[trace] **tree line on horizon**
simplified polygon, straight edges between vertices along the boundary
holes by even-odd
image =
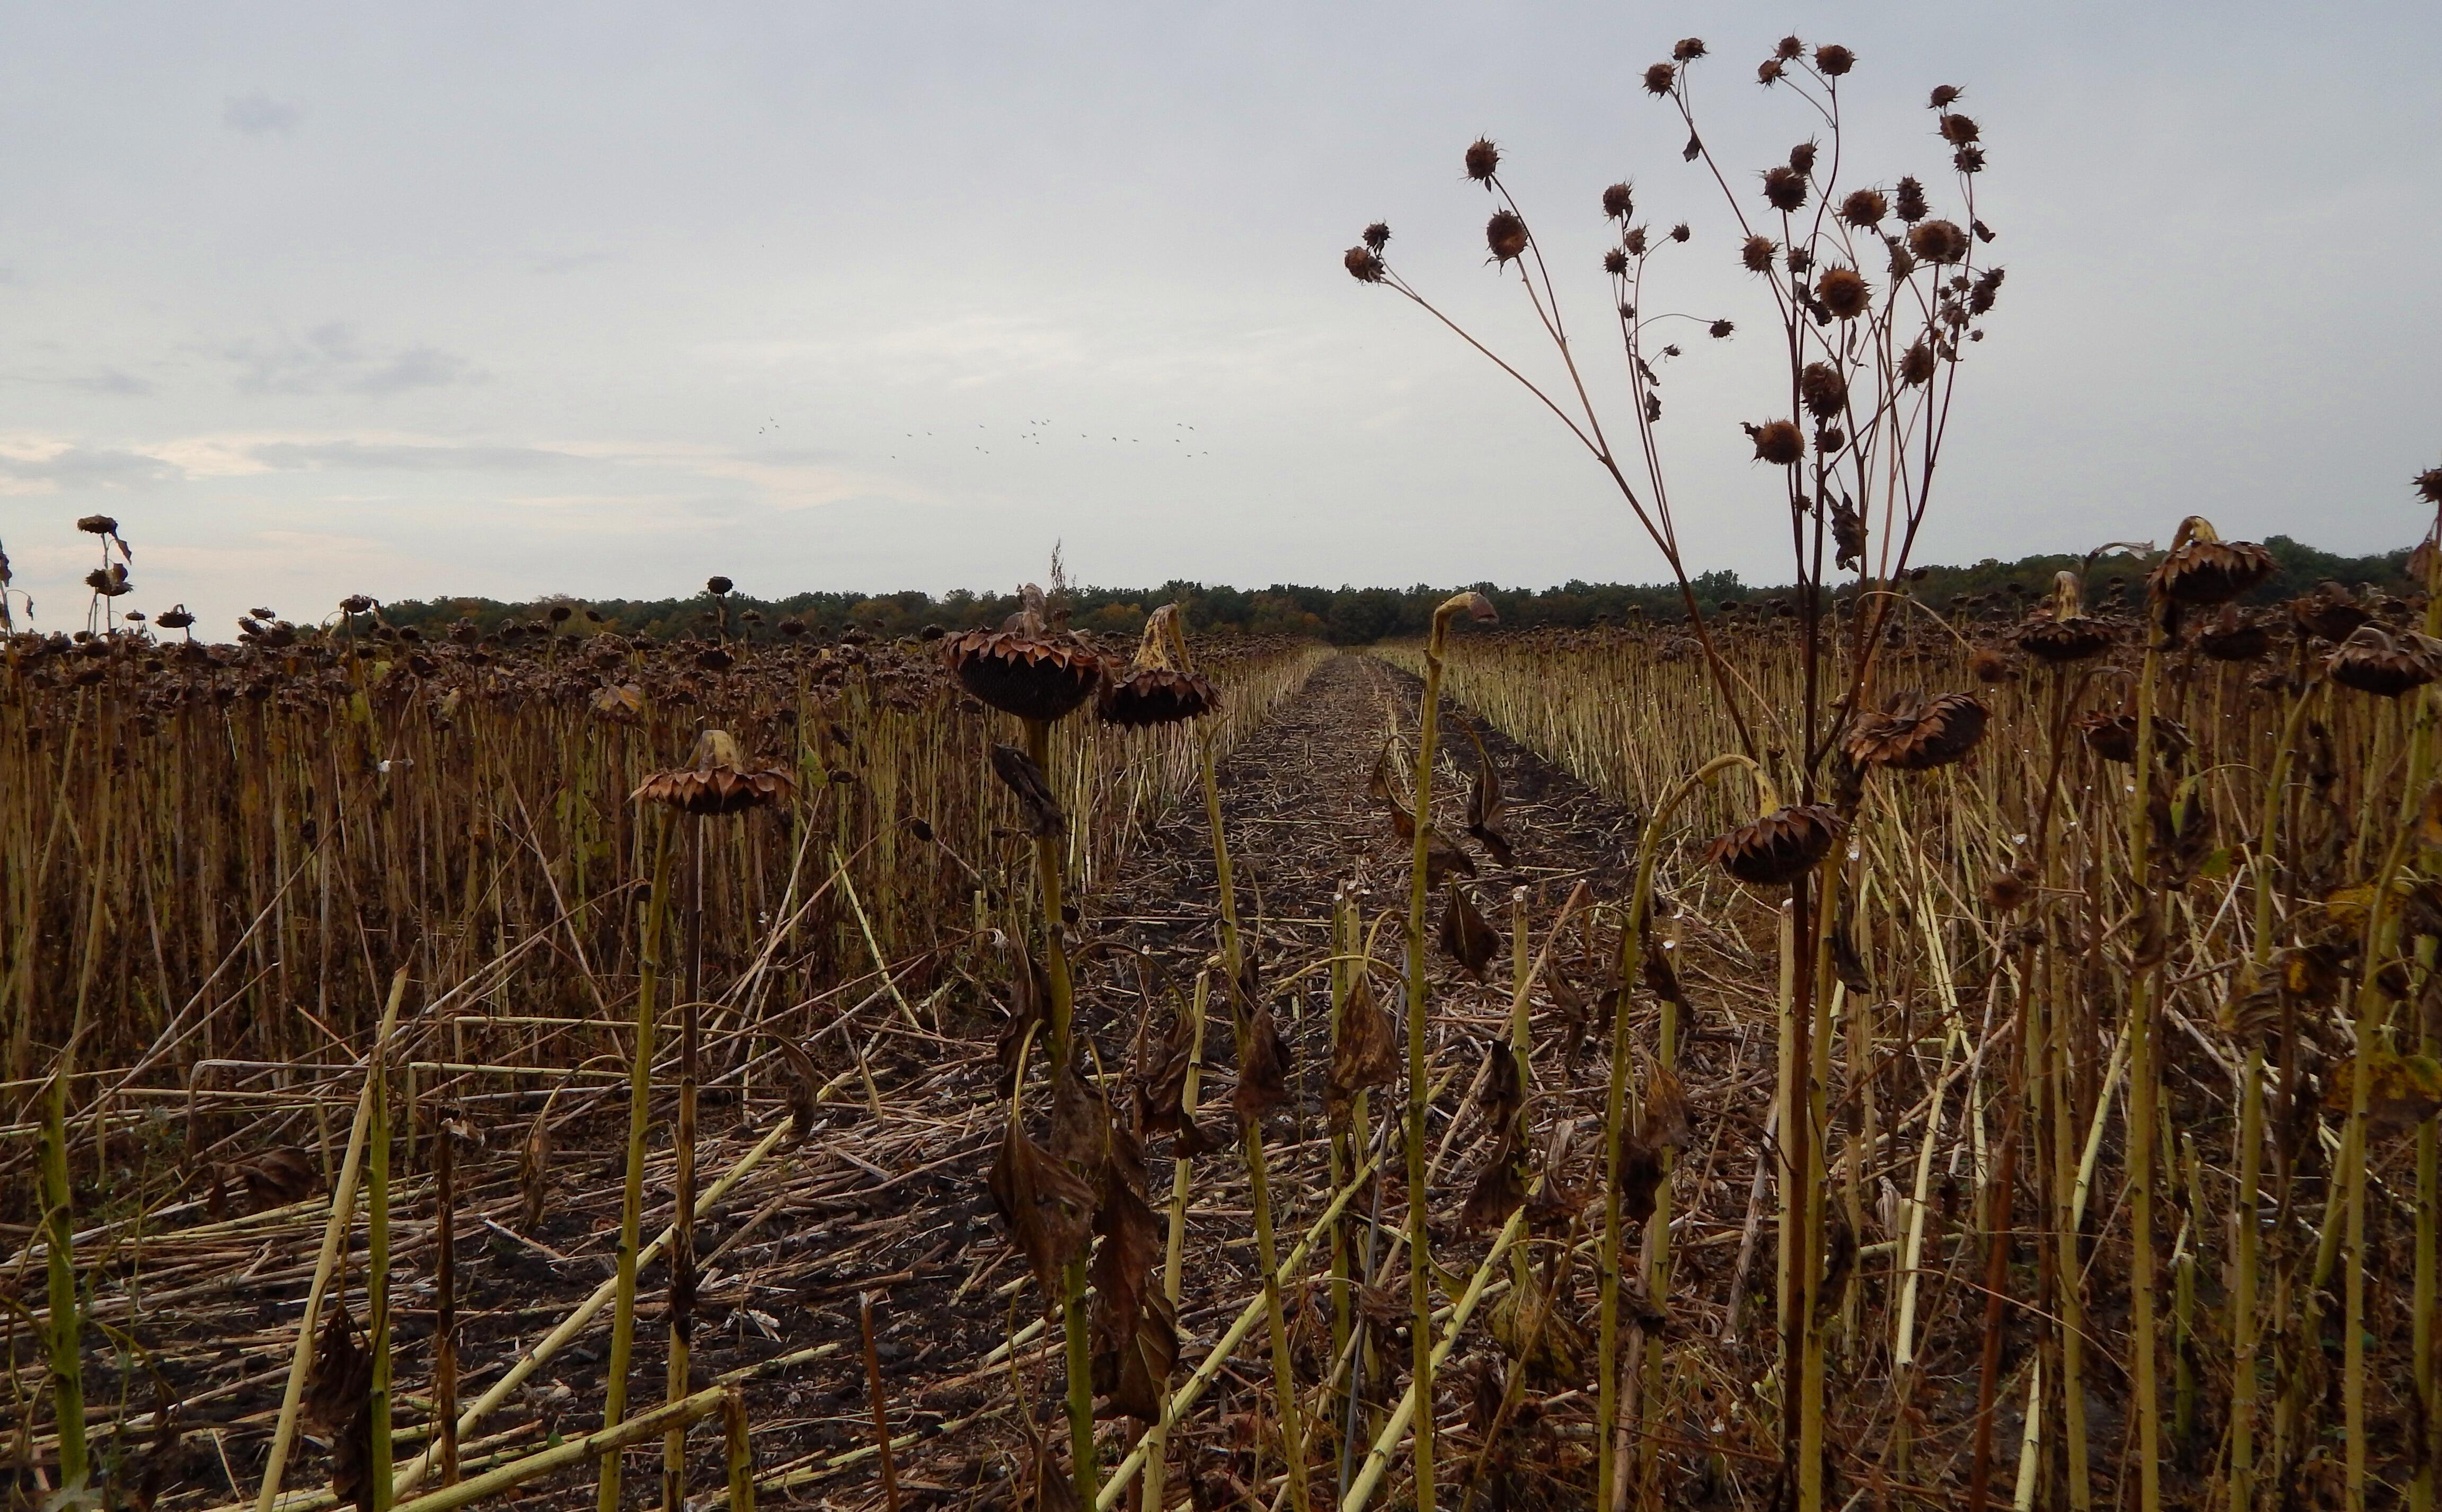
[[[556,606],[579,610],[561,622],[573,632],[606,630],[673,640],[719,628],[729,636],[758,640],[793,632],[832,640],[852,628],[885,639],[995,624],[1018,609],[1016,592],[803,592],[766,599],[734,590],[659,599],[582,599],[559,593],[521,602],[458,596],[385,603],[380,611],[387,622],[437,633],[465,622],[488,631],[510,620],[539,619]],[[1191,630],[1205,635],[1292,635],[1354,646],[1422,634],[1452,586],[1369,587],[1277,584],[1252,591],[1179,579],[1153,588],[1074,587],[1065,592],[1073,626],[1110,637],[1135,636],[1153,609],[1176,602]],[[2048,590],[2059,571],[2079,572],[2090,595],[2106,600],[2121,584],[2138,582],[2156,558],[2119,554],[2093,558],[2055,554],[1910,570],[1908,591],[1934,609],[2006,613]],[[1588,628],[1634,621],[1667,624],[1686,615],[1679,589],[1669,584],[1600,584],[1573,580],[1542,590],[1467,584],[1492,600],[1503,628]],[[2281,569],[2249,596],[2251,602],[2279,602],[2327,581],[2404,595],[2415,590],[2407,570],[2408,548],[2354,557],[2326,552],[2282,535],[2266,539]],[[1786,587],[1745,584],[1734,571],[1719,570],[1693,577],[1694,595],[1704,612],[1785,595]],[[1851,582],[1834,595],[1845,600],[1858,591]]]

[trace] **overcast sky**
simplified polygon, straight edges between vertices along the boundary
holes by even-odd
[[[1960,83],[1990,148],[1979,205],[2010,280],[1963,383],[1925,559],[1959,560],[2167,535],[2182,513],[2354,552],[2409,544],[2422,528],[2406,480],[2440,461],[2441,6],[2386,5],[7,5],[0,70],[0,537],[47,627],[80,624],[93,544],[73,519],[111,513],[136,547],[134,608],[192,605],[217,636],[248,606],[315,619],[342,594],[669,595],[723,572],[748,592],[1003,586],[1041,574],[1056,539],[1080,582],[1651,581],[1664,571],[1595,468],[1520,392],[1402,300],[1347,278],[1339,254],[1378,216],[1405,273],[1500,347],[1550,371],[1516,286],[1481,264],[1485,195],[1459,175],[1465,143],[1488,133],[1579,314],[1601,311],[1599,189],[1632,176],[1647,218],[1698,229],[1648,297],[1743,325],[1675,365],[1663,428],[1693,566],[1786,581],[1773,494],[1737,424],[1773,411],[1762,291],[1738,272],[1727,213],[1637,76],[1686,33],[1706,38],[1699,121],[1727,168],[1760,169],[1811,131],[1799,101],[1757,87],[1752,68],[1783,31],[1853,46],[1851,181],[1948,180],[1925,92]]]

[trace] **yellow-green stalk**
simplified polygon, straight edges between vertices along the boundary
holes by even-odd
[[[629,1075],[630,1098],[621,1225],[616,1258],[613,1327],[604,1410],[604,1432],[618,1429],[624,1418],[633,1341],[638,1257],[655,1030],[655,997],[660,976],[669,880],[671,816],[665,811],[657,815],[652,885],[647,906]],[[624,1440],[602,1456],[597,1499],[598,1512],[619,1512]]]
[[[1070,1430],[1074,1485],[1079,1503],[1091,1504],[1099,1485],[1098,1454],[1095,1441],[1086,1294],[1086,1258],[1081,1255],[1067,1262],[1064,1275],[1064,1328],[1067,1376],[1066,1410]],[[1053,1086],[1070,1071],[1073,987],[1065,943],[1061,841],[1056,835],[1036,834],[1033,847],[1045,939],[1046,973],[1049,985]],[[1022,720],[1029,756],[1048,780],[1050,770],[1049,722],[1038,720]]]

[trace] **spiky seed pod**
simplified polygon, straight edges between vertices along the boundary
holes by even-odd
[[[1926,701],[1920,694],[1906,693],[1896,697],[1884,714],[1864,718],[1853,727],[1843,745],[1850,757],[1861,765],[1881,766],[1904,771],[1927,770],[1959,761],[1974,749],[1984,734],[1989,714],[1986,704],[1970,693],[1951,693]]]
[[[1793,34],[1784,36],[1777,45],[1775,54],[1777,60],[1785,62],[1794,61],[1802,56],[1804,49],[1804,45],[1801,39]]]
[[[1601,197],[1602,212],[1606,218],[1624,222],[1633,214],[1633,196],[1632,186],[1627,182],[1613,183],[1604,190]]]
[[[1377,221],[1367,226],[1362,233],[1361,240],[1368,248],[1377,253],[1381,251],[1391,237],[1391,232],[1387,223]]]
[[[1938,125],[1939,132],[1942,139],[1955,147],[1963,146],[1976,142],[1980,137],[1980,129],[1972,118],[1960,114],[1944,112],[1941,117]]]
[[[1970,249],[1969,237],[1955,222],[1938,219],[1924,221],[1912,227],[1908,239],[1912,251],[1924,261],[1938,264],[1955,264],[1966,257]]]
[[[1688,224],[1682,222],[1674,225],[1667,233],[1671,242],[1684,244],[1690,240],[1693,230]]]
[[[80,518],[77,523],[77,529],[82,532],[100,536],[116,535],[119,526],[114,517],[100,514],[94,514]]]
[[[1487,183],[1497,174],[1501,155],[1497,145],[1488,139],[1480,137],[1468,146],[1465,154],[1464,166],[1467,177],[1477,182]]]
[[[2004,281],[2006,270],[1999,267],[1992,267],[1978,275],[1971,288],[1968,306],[1971,316],[1981,316],[1989,313],[1996,303],[1998,288]]]
[[[1603,257],[1603,266],[1607,274],[1616,277],[1623,276],[1628,272],[1630,265],[1628,254],[1620,248],[1613,248],[1606,251]]]
[[[1784,164],[1768,170],[1762,175],[1763,195],[1772,208],[1784,213],[1794,212],[1805,205],[1808,192],[1807,184],[1803,174]]]
[[[1799,385],[1801,398],[1808,411],[1819,419],[1829,419],[1840,413],[1848,399],[1848,386],[1844,377],[1829,364],[1818,361],[1807,364],[1801,373]]]
[[[1787,65],[1778,58],[1769,58],[1759,64],[1757,72],[1759,82],[1768,87],[1777,82],[1785,74]]]
[[[1842,200],[1839,214],[1846,223],[1860,228],[1870,228],[1880,224],[1888,212],[1888,200],[1880,191],[1868,188],[1853,191]]]
[[[793,783],[778,770],[751,768],[737,741],[726,731],[705,730],[699,738],[690,765],[651,774],[631,795],[631,800],[656,803],[678,811],[698,815],[731,814],[781,803],[793,792]]]
[[[1383,263],[1377,254],[1370,248],[1360,245],[1349,248],[1344,255],[1343,264],[1349,273],[1358,281],[1370,283],[1382,282],[1385,270]]]
[[[1903,357],[1901,365],[1901,375],[1904,383],[1910,386],[1921,386],[1928,382],[1934,374],[1936,363],[1934,353],[1927,339],[1920,338],[1907,349]]]
[[[1982,171],[1986,162],[1984,151],[1977,145],[1961,146],[1955,151],[1953,160],[1955,171],[1964,174],[1973,174]]]
[[[1749,425],[1746,428],[1754,442],[1756,459],[1777,465],[1794,465],[1802,459],[1805,447],[1802,432],[1793,421],[1773,419],[1759,427]]]
[[[2079,718],[2075,725],[2086,745],[2103,759],[2120,764],[2134,764],[2138,720],[2136,713],[2094,710]],[[2188,752],[2192,743],[2185,727],[2177,721],[2158,715],[2153,721],[2153,738],[2157,759],[2173,760]]]
[[[2267,548],[2253,542],[2223,542],[2203,517],[2191,516],[2182,521],[2168,553],[2147,578],[2149,591],[2163,601],[2192,607],[2218,605],[2249,592],[2278,570],[2278,563]]]
[[[2419,497],[2427,502],[2442,507],[2442,465],[2428,469],[2416,476],[2413,483]]]
[[[1789,885],[1804,876],[1828,853],[1844,828],[1836,811],[1826,804],[1785,806],[1728,831],[1713,840],[1707,849],[1707,859],[1720,865],[1732,878],[1759,886]]]
[[[1788,165],[1795,172],[1802,175],[1811,175],[1816,158],[1817,145],[1812,139],[1794,146],[1788,156]]]
[[[1735,329],[1735,323],[1728,319],[1723,319],[1712,321],[1708,327],[1708,334],[1712,338],[1719,339],[1730,337]]]
[[[1929,212],[1929,206],[1923,186],[1913,175],[1902,177],[1895,187],[1894,209],[1900,219],[1912,225],[1923,219]]]
[[[1046,630],[1040,608],[1041,594],[1029,589],[1028,605],[1000,630],[975,629],[943,638],[941,656],[966,690],[983,702],[1022,719],[1054,721],[1074,711],[1094,694],[1103,675],[1103,658],[1071,635]]]
[[[1648,67],[1643,76],[1643,86],[1649,93],[1658,97],[1668,95],[1675,84],[1675,67],[1669,63],[1658,63]]]
[[[1828,77],[1841,77],[1851,71],[1855,63],[1855,56],[1850,48],[1839,45],[1825,45],[1817,47],[1815,55],[1816,68]]]
[[[2438,653],[2442,647],[2418,635],[2409,634],[2396,638],[2373,624],[2359,626],[2326,660],[2326,668],[2334,683],[2378,697],[2395,698],[2436,680]]]
[[[2196,643],[2198,651],[2209,659],[2233,663],[2259,660],[2270,647],[2270,633],[2261,623],[2241,614],[2236,604],[2225,604],[2214,625],[2198,632]]]
[[[1963,96],[1963,91],[1959,87],[1945,84],[1937,86],[1931,91],[1929,108],[1941,111]]]
[[[1526,249],[1528,239],[1527,228],[1522,219],[1512,210],[1503,209],[1495,212],[1487,222],[1485,229],[1486,245],[1495,262],[1503,264],[1522,256]]]
[[[2306,633],[2336,644],[2346,640],[2357,628],[2371,622],[2374,615],[2357,602],[2349,591],[2338,583],[2327,581],[2289,605],[2291,618]]]
[[[1825,270],[1818,280],[1815,290],[1817,301],[1837,319],[1853,319],[1865,315],[1870,306],[1871,289],[1867,281],[1853,268],[1835,266]]]
[[[1673,61],[1684,63],[1699,59],[1706,54],[1706,45],[1699,38],[1687,37],[1680,40],[1673,47]]]
[[[1773,272],[1778,246],[1772,239],[1759,235],[1749,235],[1741,246],[1741,264],[1749,272],[1767,274]]]
[[[2001,650],[1988,646],[1979,646],[1971,653],[1969,664],[1971,672],[1979,683],[1996,683],[2007,681],[2015,675],[2015,667]]]

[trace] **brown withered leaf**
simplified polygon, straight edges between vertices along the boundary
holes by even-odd
[[[1470,1231],[1498,1227],[1525,1200],[1532,1176],[1526,1151],[1514,1127],[1504,1128],[1484,1168],[1480,1171],[1463,1207],[1459,1220],[1461,1228]]]
[[[234,1186],[244,1191],[244,1211],[250,1214],[304,1199],[319,1185],[319,1166],[304,1150],[282,1147],[250,1158],[210,1168],[209,1206],[216,1218],[229,1215],[228,1187]]]
[[[1453,843],[1436,827],[1429,831],[1427,838],[1427,887],[1439,886],[1447,880],[1459,876],[1473,878],[1476,874],[1475,864],[1463,848]],[[1412,838],[1412,833],[1401,838]]]
[[[1852,936],[1852,921],[1844,907],[1835,921],[1831,939],[1835,975],[1849,993],[1862,996],[1872,993],[1872,982],[1864,961],[1856,948]]]
[[[1623,1138],[1619,1166],[1620,1197],[1623,1218],[1640,1224],[1650,1218],[1656,1211],[1658,1191],[1667,1175],[1664,1149],[1646,1141],[1633,1131]]]
[[[1194,1158],[1216,1153],[1228,1147],[1227,1141],[1212,1135],[1194,1118],[1193,1110],[1183,1110],[1174,1144],[1174,1156],[1182,1158]]]
[[[1585,995],[1570,978],[1569,975],[1556,967],[1546,971],[1543,979],[1558,1022],[1558,1047],[1563,1064],[1573,1066],[1581,1055],[1588,1039],[1591,1024],[1591,1008]]]
[[[819,1115],[818,1096],[825,1080],[806,1050],[787,1036],[769,1033],[769,1038],[779,1051],[787,1071],[786,1096],[793,1138],[804,1139]]]
[[[1858,1255],[1858,1242],[1854,1231],[1837,1204],[1827,1204],[1827,1226],[1825,1268],[1819,1280],[1813,1316],[1818,1325],[1827,1321],[1840,1307]]]
[[[1478,758],[1471,780],[1467,808],[1467,832],[1485,846],[1497,864],[1505,867],[1514,864],[1514,850],[1503,828],[1505,819],[1506,804],[1499,774],[1476,731],[1470,726],[1467,729]]]
[[[530,1233],[539,1228],[544,1218],[551,1192],[549,1172],[552,1151],[549,1108],[547,1104],[532,1122],[520,1150],[519,1168],[519,1188],[522,1200],[520,1217],[522,1230]]]
[[[1098,1085],[1086,1078],[1073,1062],[1055,1089],[1047,1148],[1054,1159],[1094,1180],[1109,1160],[1117,1134],[1107,1101]]]
[[[2442,847],[2442,781],[2429,788],[2421,800],[2415,837],[2420,845],[2429,848]]]
[[[1453,879],[1445,889],[1446,895],[1436,940],[1442,952],[1478,981],[1485,980],[1485,969],[1501,950],[1501,937],[1475,907]]]
[[[1489,1128],[1504,1131],[1511,1127],[1524,1104],[1526,1093],[1524,1072],[1514,1047],[1506,1040],[1495,1039],[1486,1044],[1483,1082],[1477,1103]]]
[[[1393,1084],[1399,1070],[1399,1050],[1396,1026],[1391,1014],[1379,1003],[1367,971],[1359,970],[1356,975],[1342,1010],[1325,1089],[1326,1115],[1333,1130],[1346,1130],[1358,1092]]]
[[[1637,1125],[1637,1138],[1655,1148],[1676,1150],[1685,1147],[1691,1133],[1688,1108],[1683,1084],[1669,1066],[1656,1065],[1649,1069]]]
[[[1267,1005],[1256,1011],[1243,1036],[1237,1083],[1232,1098],[1233,1109],[1242,1122],[1252,1123],[1264,1114],[1290,1101],[1286,1079],[1291,1064],[1290,1051],[1279,1032],[1270,1008]]]
[[[2158,900],[2148,894],[2141,899],[2135,915],[2128,922],[2126,932],[2130,944],[2132,968],[2138,970],[2149,969],[2162,962],[2167,955],[2168,941],[2161,926],[2161,919]]]
[[[2335,1094],[2354,1090],[2354,1081],[2361,1066],[2368,1076],[2368,1114],[2371,1130],[2378,1135],[2396,1134],[2412,1129],[2442,1111],[2442,1065],[2424,1055],[2403,1056],[2381,1046],[2376,1046],[2335,1066],[2328,1080]]]
[[[1693,1010],[1675,969],[1675,952],[1666,946],[1649,949],[1641,952],[1641,974],[1648,991],[1660,1000],[1672,1004],[1681,1010],[1684,1029]]]
[[[997,1094],[1004,1098],[1011,1095],[1022,1054],[1028,1044],[1029,1031],[1048,1022],[1049,989],[1048,975],[1032,955],[1024,938],[1011,940],[1016,956],[1010,981],[1011,1013],[995,1047]]]
[[[1045,774],[1025,752],[1014,746],[1002,743],[993,746],[991,756],[993,769],[1017,799],[1025,814],[1029,832],[1040,838],[1057,838],[1066,833],[1066,818]]]
[[[1007,1124],[1001,1149],[988,1176],[988,1192],[1036,1280],[1048,1317],[1063,1298],[1062,1276],[1066,1265],[1084,1254],[1090,1237],[1095,1203],[1095,1190],[1029,1137],[1013,1116]]]
[[[307,1421],[332,1441],[332,1495],[369,1512],[374,1501],[371,1473],[373,1356],[357,1343],[354,1322],[343,1304],[335,1306],[319,1336],[301,1406]]]
[[[2281,1016],[2281,994],[2272,988],[2267,987],[2234,994],[2224,1004],[2220,1026],[2228,1035],[2242,1045],[2256,1042],[2269,1045],[2278,1029]]]
[[[1393,746],[1386,740],[1369,775],[1366,792],[1370,798],[1404,814],[1404,806],[1394,788],[1391,773]],[[1410,820],[1410,835],[1413,831]]]
[[[1166,1382],[1175,1364],[1178,1346],[1175,1315],[1156,1281],[1154,1268],[1162,1248],[1161,1228],[1149,1202],[1142,1150],[1131,1137],[1118,1133],[1102,1170],[1101,1202],[1093,1225],[1103,1240],[1091,1265],[1091,1283],[1096,1292],[1090,1324],[1092,1379],[1095,1392],[1107,1399],[1099,1415],[1133,1417],[1149,1422],[1160,1416]]]
[[[1159,1040],[1146,1039],[1135,1081],[1139,1138],[1178,1133],[1182,1122],[1192,1115],[1184,1106],[1187,1078],[1194,1058],[1194,1026],[1191,1014],[1182,1008],[1175,1012],[1170,1032]]]

